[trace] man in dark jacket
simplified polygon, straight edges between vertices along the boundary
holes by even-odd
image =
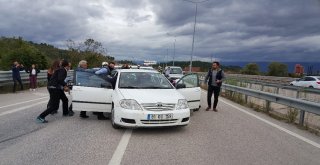
[[[17,81],[20,85],[20,89],[23,90],[23,85],[21,80],[20,71],[24,70],[24,66],[19,64],[17,61],[15,61],[12,67],[12,76],[14,83],[13,90],[14,94],[16,91],[16,89]]]
[[[207,99],[208,106],[205,111],[209,111],[211,108],[211,102],[212,94],[214,94],[214,100],[213,107],[213,111],[217,112],[218,111],[216,108],[218,103],[218,99],[222,83],[225,78],[225,75],[222,69],[220,69],[220,63],[218,62],[213,62],[212,64],[212,68],[210,69],[209,70],[207,75],[205,79],[205,82],[208,82],[208,86]]]
[[[64,90],[68,90],[67,83],[64,81],[67,76],[67,72],[69,69],[69,62],[65,60],[64,59],[61,63],[61,67],[59,69],[55,71],[50,80],[48,83],[48,88],[50,96],[49,104],[50,102],[50,104],[47,109],[43,112],[36,118],[37,122],[42,123],[47,123],[47,120],[45,120],[45,117],[53,111],[57,110],[59,107],[60,98],[64,95]],[[63,110],[66,111],[68,110],[68,107],[64,107]],[[68,112],[63,112],[64,114],[68,114]]]

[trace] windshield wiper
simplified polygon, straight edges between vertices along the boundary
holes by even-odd
[[[141,87],[133,86],[125,86],[124,87],[120,87],[120,88],[133,89],[137,89]]]
[[[144,87],[144,89],[171,89],[167,87],[166,87],[152,86],[148,87]]]

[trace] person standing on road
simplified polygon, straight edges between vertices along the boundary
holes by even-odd
[[[212,65],[212,67],[208,72],[205,79],[205,83],[208,83],[207,100],[208,106],[205,111],[209,111],[211,108],[211,102],[212,94],[214,94],[214,100],[213,107],[213,111],[217,112],[218,111],[216,107],[217,107],[219,94],[221,89],[222,82],[224,81],[225,77],[224,71],[220,68],[220,63],[218,62],[213,62]]]
[[[103,62],[102,64],[102,68],[95,72],[95,74],[100,75],[106,80],[110,82],[112,85],[114,89],[115,83],[115,78],[111,77],[108,77],[112,75],[111,74],[115,67],[115,61],[114,63],[113,61],[108,64],[107,62]],[[93,114],[97,115],[99,121],[100,120],[104,120],[108,119],[103,115],[103,112],[93,112]]]
[[[84,70],[88,69],[88,64],[86,60],[81,60],[79,63],[77,69],[76,67],[76,71],[86,71]],[[83,118],[87,118],[90,117],[86,115],[86,111],[81,111],[80,113],[80,117]],[[72,103],[70,106],[72,107]]]
[[[48,84],[48,86],[50,97],[49,103],[50,103],[49,107],[39,115],[36,119],[37,122],[42,123],[46,123],[49,121],[45,120],[45,117],[53,111],[59,109],[59,104],[60,98],[64,95],[64,91],[68,91],[69,90],[66,82],[64,81],[67,76],[67,72],[69,69],[69,62],[65,60],[62,60],[61,65],[61,67],[57,70],[55,71],[50,80]],[[65,110],[63,111],[68,110],[68,107],[66,107],[62,109]],[[66,114],[69,112],[64,112],[62,113]]]
[[[47,87],[49,94],[51,93],[49,92],[53,90],[49,90],[48,85],[49,87],[49,82],[51,78],[55,71],[59,69],[61,65],[62,60],[55,60],[51,66],[48,70],[47,75],[48,84]],[[61,96],[60,99],[62,101],[63,109],[63,116],[73,116],[74,112],[72,111],[72,107],[70,108],[69,106],[69,110],[67,110],[68,106],[68,99],[64,92],[59,96]],[[53,115],[57,113],[58,113],[58,109],[53,111],[49,114]],[[47,108],[51,105],[50,100],[47,105]],[[71,66],[71,63],[68,64]]]
[[[17,81],[20,85],[20,89],[23,90],[23,85],[21,80],[20,71],[24,70],[24,66],[22,64],[20,65],[16,60],[13,64],[12,69],[12,76],[14,83],[13,89],[13,93],[17,92],[16,91],[16,89]]]
[[[169,66],[165,71],[165,77],[169,78],[167,77],[169,77],[171,70]]]
[[[29,73],[30,87],[30,91],[35,91],[35,90],[37,87],[37,76],[39,72],[40,74],[40,71],[36,66],[35,64],[32,64],[31,68],[25,70],[27,74],[28,73]]]

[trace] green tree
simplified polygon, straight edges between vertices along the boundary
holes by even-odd
[[[258,64],[254,63],[250,63],[246,65],[241,71],[242,74],[257,75],[259,75],[259,68]]]
[[[67,46],[69,51],[69,55],[71,63],[76,64],[81,60],[85,60],[88,61],[89,67],[97,67],[101,66],[101,63],[105,61],[109,61],[109,62],[114,60],[114,57],[108,56],[106,54],[106,50],[100,42],[96,41],[93,39],[87,39],[82,43],[76,43],[72,40],[67,40],[67,42],[66,46]]]
[[[288,76],[288,69],[287,65],[282,63],[277,62],[273,62],[269,64],[268,69],[268,75],[271,76],[281,76],[283,77]]]
[[[22,40],[22,38],[8,40],[6,40],[6,48],[10,48],[10,50],[8,51],[4,51],[2,50],[0,51],[5,53],[1,55],[1,68],[5,70],[10,70],[12,65],[14,61],[18,61],[26,67],[31,67],[32,64],[37,64],[40,69],[44,69],[47,68],[47,60],[46,58],[39,50],[29,43]]]

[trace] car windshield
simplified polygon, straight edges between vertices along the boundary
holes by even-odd
[[[139,89],[172,89],[173,87],[170,83],[162,74],[154,72],[123,72],[120,74],[119,83],[119,88]]]
[[[170,74],[182,74],[182,69],[180,68],[171,68]]]

